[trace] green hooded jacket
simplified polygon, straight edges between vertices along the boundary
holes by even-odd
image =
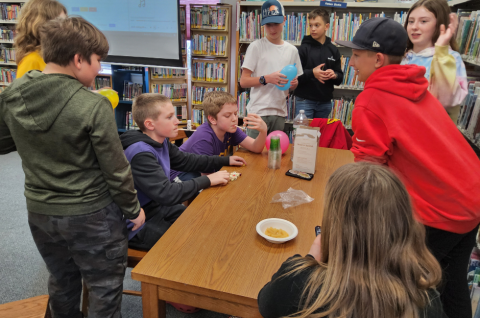
[[[120,208],[126,218],[133,219],[138,216],[140,209],[129,164],[124,154],[118,134],[112,107],[107,98],[87,90],[76,78],[63,74],[44,74],[38,71],[31,71],[15,81],[0,95],[0,154],[6,154],[17,150],[22,160],[22,165],[25,175],[25,193],[28,211],[48,215],[68,216],[86,214],[102,209],[114,201]]]

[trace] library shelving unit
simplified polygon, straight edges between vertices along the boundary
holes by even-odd
[[[131,114],[133,99],[138,95],[146,92],[146,67],[130,67],[119,65],[111,65],[112,75],[112,88],[118,93],[120,101],[118,105],[115,109],[115,117],[119,133],[122,133],[132,128],[132,121]]]
[[[0,1],[0,27],[1,31],[0,40],[0,71],[1,75],[0,80],[0,92],[4,90],[13,80],[16,76],[15,52],[13,48],[13,40],[15,33],[15,25],[17,22],[18,16],[21,6],[27,1]]]
[[[148,70],[149,76],[149,92],[162,94],[171,98],[173,106],[176,108],[176,117],[180,120],[180,124],[186,124],[188,118],[189,119],[187,108],[188,104],[188,75],[186,70],[182,70],[163,67],[155,68],[150,66]],[[186,57],[186,5],[180,5],[180,21],[181,39],[182,43],[181,45],[184,68],[187,64]]]
[[[190,4],[190,24],[191,44],[190,46],[192,59],[191,62],[192,104],[192,122],[196,124],[203,124],[203,111],[202,104],[204,94],[209,91],[218,90],[229,92],[229,82],[230,52],[229,45],[231,37],[231,30],[230,23],[232,16],[232,9],[231,5],[223,4],[218,4],[214,5],[208,4],[199,5],[195,4]]]
[[[379,0],[379,2],[355,2],[352,0],[346,0],[347,8],[340,8],[322,7],[335,16],[330,21],[337,21],[338,28],[341,18],[343,23],[354,15],[362,15],[364,20],[376,15],[390,17],[398,21],[405,19],[407,11],[413,3],[396,3],[392,0]],[[263,35],[263,30],[259,29],[261,6],[264,1],[240,1],[239,5],[240,9],[238,16],[239,25],[237,33],[236,53],[240,56],[245,53],[249,44]],[[301,23],[294,25],[295,32],[284,32],[284,40],[296,46],[300,46],[302,35],[309,35],[308,20],[307,13],[320,6],[320,1],[280,1],[284,7],[288,21],[288,16],[295,16],[299,19],[304,18],[306,21],[306,26],[298,28]],[[348,76],[344,81],[343,85],[335,87],[334,95],[334,99],[347,99],[354,99],[363,89],[356,83],[355,74],[349,71]],[[247,90],[240,88],[239,82],[241,67],[241,58],[236,57],[235,78],[238,81],[236,86],[235,95],[239,100],[239,107],[241,108],[240,96],[245,101],[245,94],[239,96]],[[245,33],[244,23],[245,23],[244,17],[248,18],[249,14],[252,16],[252,23],[256,26],[250,26],[250,30],[254,29],[253,36],[251,30],[249,34]],[[468,5],[474,1],[468,0],[453,0],[448,2],[450,6],[457,6]],[[348,59],[351,55],[351,49],[337,45],[341,55]],[[348,113],[343,112],[341,119],[345,126]],[[353,34],[350,34],[350,38],[337,38],[340,40],[350,40]],[[330,23],[330,32],[333,32],[334,23]],[[347,65],[344,69],[344,78],[348,69]],[[329,35],[334,43],[335,38]]]

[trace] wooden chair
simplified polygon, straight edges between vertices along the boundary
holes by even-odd
[[[134,268],[143,258],[147,253],[147,251],[142,251],[128,248],[127,268],[128,267]],[[85,317],[87,316],[88,312],[88,290],[84,282],[83,284],[82,303],[82,311]],[[123,294],[135,296],[142,296],[142,295],[141,291],[125,290],[123,290]]]

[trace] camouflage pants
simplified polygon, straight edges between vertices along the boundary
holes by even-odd
[[[50,306],[53,318],[71,318],[82,317],[80,310],[80,302],[82,287],[82,277],[85,282],[89,291],[89,318],[121,317],[121,304],[124,278],[127,261],[127,251],[128,247],[126,223],[123,219],[122,212],[114,202],[106,207],[93,213],[77,216],[50,216],[29,212],[28,219],[33,238],[50,274],[48,285],[48,290],[50,298]]]

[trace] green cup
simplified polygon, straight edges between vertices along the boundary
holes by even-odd
[[[280,137],[278,136],[272,136],[270,140],[270,150],[272,150],[276,151],[280,149]]]

